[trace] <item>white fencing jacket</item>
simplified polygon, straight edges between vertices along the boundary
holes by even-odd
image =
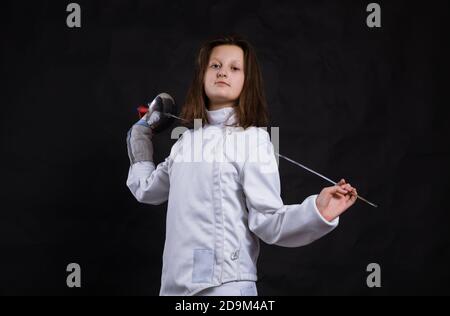
[[[257,261],[259,253],[259,238],[267,243],[287,247],[297,247],[309,244],[331,231],[338,225],[339,217],[330,222],[321,217],[316,205],[316,195],[309,196],[300,204],[284,205],[280,195],[280,179],[273,145],[266,130],[262,128],[250,127],[245,130],[237,125],[234,109],[230,107],[207,112],[209,123],[201,128],[187,129],[172,147],[169,157],[155,167],[153,162],[139,162],[130,166],[127,185],[136,199],[142,203],[157,205],[168,200],[166,227],[166,237],[164,251],[160,295],[193,295],[207,288],[238,280],[257,281]]]

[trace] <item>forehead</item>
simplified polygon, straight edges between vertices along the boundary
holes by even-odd
[[[234,45],[221,45],[213,48],[212,52],[211,50],[210,60],[214,59],[223,62],[243,62],[244,57],[244,53],[242,49],[238,46]]]

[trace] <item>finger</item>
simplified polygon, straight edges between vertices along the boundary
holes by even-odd
[[[335,186],[327,188],[330,189],[327,191],[331,194],[338,194],[339,196],[348,194],[348,191],[345,189],[338,186]]]
[[[348,194],[348,190],[344,188],[340,187],[337,187],[337,192],[341,193],[345,195],[346,194]]]
[[[340,188],[346,191],[346,192],[350,191],[348,185],[346,184],[342,184],[344,185],[340,185],[339,188]]]
[[[351,192],[355,189],[349,184],[345,184],[347,185],[344,185],[344,188],[350,192]]]
[[[342,186],[344,185],[333,185],[335,186],[326,187],[325,189],[329,190],[331,192],[340,192],[349,191],[347,190]]]

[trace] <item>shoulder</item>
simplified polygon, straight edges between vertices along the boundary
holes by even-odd
[[[274,145],[271,140],[270,135],[266,128],[258,127],[249,127],[247,133],[249,136],[250,145],[248,148],[248,153],[245,162],[243,166],[243,170],[247,170],[247,172],[256,172],[259,174],[276,174],[278,171],[278,166],[277,161],[275,155],[275,149]]]
[[[189,137],[192,132],[192,130],[188,129],[185,127],[177,127],[172,131],[171,135],[171,139],[176,139],[176,142],[172,145],[171,152],[171,156],[172,156],[182,148],[184,140]]]
[[[270,135],[265,127],[258,127],[250,126],[252,127],[248,127],[245,131],[246,137],[250,138],[251,141],[255,142],[259,145],[267,144],[271,142],[270,137]]]
[[[246,160],[252,160],[252,157],[260,157],[270,155],[273,151],[273,145],[271,141],[270,135],[267,130],[267,128],[252,126],[244,130],[241,128],[241,135],[240,139],[243,143],[243,146],[239,148],[246,148]]]

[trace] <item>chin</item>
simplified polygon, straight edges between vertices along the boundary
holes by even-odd
[[[224,93],[216,93],[212,94],[212,99],[213,99],[223,102],[225,101],[228,102],[232,100],[232,98],[230,98],[228,94]]]

